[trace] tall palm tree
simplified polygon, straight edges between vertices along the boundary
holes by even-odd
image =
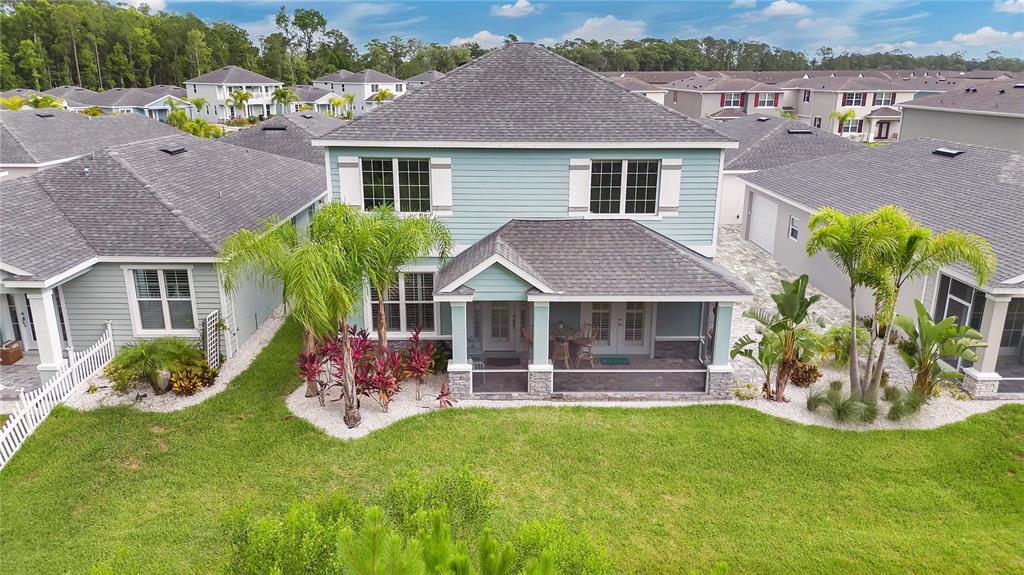
[[[839,133],[842,133],[842,124],[848,120],[852,120],[856,118],[856,112],[852,109],[848,109],[842,112],[838,111],[834,111],[829,114],[829,118],[837,120]]]
[[[371,236],[369,246],[360,254],[362,267],[370,284],[378,293],[378,319],[376,328],[380,347],[387,350],[387,325],[385,295],[393,288],[398,286],[400,268],[419,258],[435,254],[443,259],[448,257],[453,245],[451,233],[442,221],[428,215],[399,216],[392,206],[378,206],[367,214]]]
[[[333,110],[333,115],[339,118],[341,114],[341,110],[345,105],[345,100],[339,97],[335,96],[331,96],[328,101]]]
[[[298,101],[298,97],[292,90],[282,87],[274,90],[272,94],[272,103],[277,104],[280,108],[282,114],[287,113],[287,106],[296,101]]]
[[[858,213],[847,215],[835,208],[823,208],[809,218],[808,223],[811,234],[806,245],[807,254],[811,256],[824,251],[835,265],[848,276],[850,299],[850,375],[851,397],[859,401],[864,395],[865,387],[859,376],[859,363],[857,337],[857,317],[856,298],[858,286],[873,284],[878,276],[878,263],[880,254],[892,249],[895,243],[886,226],[882,225],[877,214]]]
[[[241,108],[243,117],[249,116],[245,113],[246,103],[253,97],[250,92],[242,90],[237,90],[232,92],[231,92],[229,97],[226,101],[226,104],[232,107],[236,107]]]
[[[354,110],[355,94],[350,92],[343,94],[344,101],[345,99],[346,114],[345,114],[347,118],[351,118]]]
[[[201,113],[203,109],[207,106],[208,102],[207,98],[201,97],[193,97],[186,100],[191,103],[196,109],[197,113]]]
[[[972,270],[978,285],[984,285],[994,272],[996,263],[994,254],[989,244],[982,237],[957,230],[951,230],[937,235],[916,221],[901,209],[890,206],[879,209],[879,215],[886,220],[886,226],[895,240],[891,248],[880,253],[880,261],[885,280],[891,287],[886,294],[889,300],[883,308],[885,314],[876,320],[886,327],[883,334],[872,334],[883,341],[873,370],[865,375],[870,377],[869,394],[876,393],[880,385],[889,336],[893,328],[893,312],[902,288],[909,281],[932,275],[942,268],[957,264],[964,264]],[[867,366],[871,367],[871,355]]]
[[[379,104],[394,98],[394,92],[387,88],[383,88],[378,91],[374,96],[374,101]]]

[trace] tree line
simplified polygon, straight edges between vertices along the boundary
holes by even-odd
[[[0,88],[26,87],[42,90],[69,83],[96,90],[162,84],[181,85],[185,80],[226,65],[237,65],[280,80],[287,84],[309,84],[314,78],[339,69],[358,71],[369,67],[399,77],[409,77],[428,70],[449,71],[488,51],[475,43],[450,46],[397,36],[369,41],[361,50],[340,30],[327,28],[327,18],[316,9],[296,8],[290,14],[283,5],[275,16],[276,31],[254,40],[242,27],[223,21],[207,24],[190,12],[152,12],[147,6],[135,7],[98,0],[5,0],[0,6]],[[708,38],[698,39],[646,39],[621,41],[568,40],[549,47],[554,51],[593,70],[769,70],[935,68],[959,70],[980,69],[1024,70],[1024,60],[990,52],[985,60],[966,59],[962,53],[917,57],[897,51],[866,55],[835,52],[826,46],[811,55],[758,42]]]

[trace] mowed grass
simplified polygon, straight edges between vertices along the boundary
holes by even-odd
[[[297,327],[289,322],[251,368],[225,392],[196,407],[172,414],[149,414],[122,407],[82,413],[59,407],[0,474],[0,565],[3,573],[82,573],[98,562],[111,562],[118,573],[208,573],[223,570],[228,554],[223,515],[238,505],[278,512],[291,500],[344,488],[372,503],[394,476],[415,468],[425,473],[465,465],[492,479],[499,507],[493,522],[498,534],[509,534],[524,520],[558,517],[593,536],[624,573],[680,573],[727,561],[737,573],[1024,573],[1024,406],[1013,405],[934,431],[852,433],[797,425],[740,407],[723,405],[652,409],[551,408],[447,410],[409,419],[359,440],[344,443],[289,415],[283,397],[297,386],[292,360],[300,345]]]

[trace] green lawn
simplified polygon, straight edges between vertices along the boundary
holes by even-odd
[[[226,560],[223,513],[239,503],[279,512],[291,499],[345,487],[371,503],[396,474],[414,467],[426,472],[466,464],[493,479],[499,506],[494,523],[500,533],[528,519],[558,516],[591,532],[625,573],[677,573],[727,560],[735,573],[1024,573],[1024,406],[1011,406],[935,431],[853,433],[796,425],[740,407],[719,405],[643,410],[625,409],[533,408],[513,410],[449,410],[407,420],[352,443],[333,439],[289,415],[283,397],[297,385],[291,360],[300,345],[297,328],[289,323],[252,367],[229,390],[199,406],[174,414],[150,414],[119,407],[83,414],[59,407],[0,475],[0,556],[4,573],[81,573],[99,561],[114,561],[118,573],[204,573],[217,571]]]

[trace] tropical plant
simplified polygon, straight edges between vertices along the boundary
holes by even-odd
[[[204,360],[202,351],[190,341],[176,337],[162,337],[154,339],[143,339],[127,344],[120,349],[112,361],[117,367],[135,375],[144,382],[149,384],[158,396],[167,392],[168,388],[161,384],[161,376],[163,372],[174,372],[196,367],[202,364]]]
[[[344,115],[346,119],[351,119],[353,116],[354,110],[355,94],[350,92],[342,95],[343,99],[344,97],[346,111]]]
[[[807,408],[811,411],[816,411],[822,406],[827,407],[833,419],[838,422],[847,422],[864,419],[868,408],[866,404],[847,394],[843,390],[842,381],[833,381],[827,390],[815,390],[807,395]]]
[[[387,88],[381,88],[374,96],[374,101],[379,104],[392,99],[395,97],[393,91]]]
[[[384,412],[388,412],[390,404],[396,394],[400,392],[404,373],[403,366],[403,358],[399,352],[382,348],[367,357],[365,377],[357,380],[357,390],[359,394],[372,398],[379,404]]]
[[[192,120],[190,120],[186,111],[181,109],[174,109],[168,113],[166,122],[169,125],[178,129],[185,131],[185,126]]]
[[[28,102],[29,107],[38,109],[47,108],[64,108],[64,101],[47,94],[33,94],[28,97],[27,103]]]
[[[816,382],[821,378],[822,374],[818,366],[812,363],[799,362],[792,372],[790,378],[794,385],[801,387],[808,387]]]
[[[203,108],[207,106],[208,102],[207,98],[201,97],[193,97],[186,100],[191,103],[195,107],[197,111],[201,111]]]
[[[345,107],[345,100],[337,96],[332,96],[328,99],[328,103],[332,110],[335,117],[341,117],[343,108]]]
[[[842,134],[842,127],[845,122],[856,118],[856,111],[851,108],[843,111],[836,110],[829,114],[829,118],[837,121],[838,131]]]
[[[271,101],[279,106],[282,114],[287,113],[289,104],[298,101],[298,97],[291,89],[282,87],[274,90],[272,94]]]
[[[858,213],[848,215],[834,208],[823,208],[810,217],[808,223],[811,233],[806,245],[807,253],[812,256],[820,252],[825,252],[836,266],[849,277],[850,309],[850,333],[849,374],[852,398],[858,400],[864,396],[866,387],[860,377],[857,310],[856,303],[857,287],[865,285],[874,285],[878,280],[878,256],[892,248],[895,242],[884,225],[880,224],[878,215]]]
[[[963,376],[959,371],[944,369],[941,364],[942,358],[950,358],[973,362],[978,359],[974,349],[987,346],[979,332],[967,325],[958,325],[959,317],[947,317],[938,322],[934,321],[921,301],[915,300],[916,317],[912,318],[905,315],[899,315],[895,321],[897,325],[906,335],[908,339],[905,343],[899,346],[901,357],[914,376],[912,389],[926,398],[932,397],[939,385],[955,383]]]
[[[235,108],[239,108],[241,112],[240,116],[244,117],[248,116],[245,109],[247,103],[252,97],[252,93],[244,90],[235,90],[230,93],[229,98],[224,102],[229,106]]]
[[[822,335],[821,350],[820,356],[825,360],[830,362],[835,367],[843,368],[849,366],[851,343],[850,337],[851,328],[848,324],[844,326],[834,326],[830,328]],[[857,325],[857,344],[859,353],[868,353],[870,335],[867,329]]]
[[[406,378],[410,378],[416,380],[416,390],[415,397],[418,402],[422,397],[422,387],[424,378],[433,373],[434,349],[434,344],[422,340],[420,336],[422,330],[418,326],[413,332],[409,341],[410,345],[405,358],[404,370]]]
[[[890,405],[887,415],[888,420],[898,421],[903,419],[918,412],[928,398],[916,389],[906,390],[893,386],[886,389],[886,398]]]
[[[771,377],[776,365],[782,356],[782,349],[781,338],[773,331],[759,326],[760,339],[756,340],[748,334],[743,335],[733,346],[730,352],[730,358],[744,357],[755,363],[760,370],[764,378],[762,386],[762,394],[767,398],[773,397],[771,382]]]
[[[7,110],[20,110],[27,105],[27,101],[23,98],[19,96],[12,96],[7,98],[0,98],[0,106]]]
[[[84,109],[80,110],[80,113],[88,116],[95,117],[102,116],[104,113],[100,107],[96,106],[91,106]]]

